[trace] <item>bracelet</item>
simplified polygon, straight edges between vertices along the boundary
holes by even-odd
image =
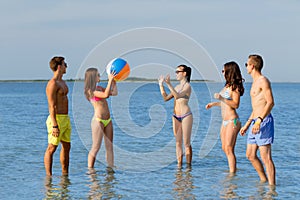
[[[54,128],[58,128],[58,125],[54,126],[52,127]]]
[[[259,120],[260,118],[261,122],[263,122],[263,118],[262,117],[258,117]]]

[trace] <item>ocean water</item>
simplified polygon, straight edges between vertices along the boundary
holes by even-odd
[[[227,160],[221,149],[221,144],[219,138],[219,131],[221,120],[218,107],[205,111],[205,104],[211,101],[211,95],[221,89],[222,84],[214,83],[192,83],[193,95],[190,102],[194,118],[192,141],[193,151],[193,164],[190,169],[184,164],[182,169],[177,169],[175,154],[175,142],[173,137],[171,120],[173,101],[165,102],[161,98],[157,83],[133,82],[118,82],[119,96],[108,99],[112,115],[114,128],[115,161],[116,167],[114,173],[107,171],[105,165],[104,144],[98,156],[94,171],[87,169],[87,156],[91,143],[90,122],[92,115],[92,107],[83,97],[83,82],[68,82],[69,89],[70,113],[72,125],[72,143],[69,173],[68,177],[61,176],[61,168],[59,160],[59,148],[54,155],[53,172],[53,178],[46,178],[43,161],[44,153],[47,146],[47,135],[45,123],[48,114],[47,101],[45,94],[46,82],[0,82],[0,199],[300,199],[299,179],[300,161],[300,100],[299,95],[300,83],[272,83],[275,105],[272,112],[275,122],[275,139],[272,148],[273,158],[276,168],[277,187],[271,189],[267,183],[260,183],[256,172],[245,156],[246,146],[246,137],[238,136],[236,147],[237,165],[238,170],[235,176],[230,176],[228,172]],[[251,112],[249,92],[250,84],[248,83],[238,111],[241,120],[244,124]]]

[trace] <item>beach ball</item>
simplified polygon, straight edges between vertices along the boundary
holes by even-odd
[[[111,74],[112,71],[114,71],[116,72],[116,76],[115,76],[114,80],[119,81],[125,80],[129,75],[130,73],[130,67],[126,60],[125,60],[121,58],[116,58],[112,60],[111,60],[106,67],[106,70],[107,74]]]

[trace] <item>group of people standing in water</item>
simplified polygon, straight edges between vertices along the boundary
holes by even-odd
[[[238,133],[244,136],[248,130],[246,155],[259,175],[261,181],[265,182],[268,181],[270,185],[275,185],[275,167],[272,159],[271,148],[274,138],[274,124],[271,112],[274,105],[274,101],[270,82],[261,72],[263,65],[263,58],[259,55],[250,55],[245,65],[248,74],[250,74],[253,80],[250,92],[252,107],[252,112],[244,125],[242,125],[237,112],[240,102],[240,97],[244,95],[243,78],[238,64],[233,61],[224,64],[222,71],[225,81],[224,88],[218,93],[213,94],[216,101],[206,104],[206,110],[216,106],[220,107],[223,121],[220,130],[220,136],[222,144],[222,148],[227,158],[230,173],[236,173],[236,158],[234,150]],[[47,121],[48,135],[48,146],[44,156],[46,174],[52,176],[52,163],[53,155],[60,141],[62,145],[60,157],[61,161],[63,174],[68,174],[71,129],[68,114],[68,101],[67,97],[68,89],[62,78],[67,66],[63,57],[54,57],[50,62],[50,67],[54,74],[53,78],[49,81],[46,90],[49,107],[49,116]],[[113,127],[108,104],[106,100],[109,96],[114,96],[118,94],[117,84],[113,78],[116,76],[115,71],[108,75],[108,82],[106,88],[97,85],[100,80],[100,76],[99,71],[95,68],[90,68],[85,71],[84,92],[86,98],[92,105],[94,109],[94,116],[91,121],[92,135],[92,146],[88,156],[88,168],[94,168],[97,153],[100,149],[103,138],[106,150],[106,159],[108,167],[113,169],[114,165],[113,140]],[[162,76],[158,77],[158,82],[161,94],[165,102],[174,99],[174,109],[172,119],[174,136],[176,139],[176,155],[178,167],[182,167],[184,153],[188,167],[192,164],[192,150],[191,139],[193,119],[193,115],[188,103],[192,92],[192,88],[190,82],[192,69],[185,65],[180,65],[176,67],[176,78],[180,83],[174,87],[171,83],[170,75]],[[257,153],[258,149],[260,153],[261,159],[258,158]],[[164,84],[168,87],[169,93],[166,92]],[[265,174],[264,165],[266,169]]]

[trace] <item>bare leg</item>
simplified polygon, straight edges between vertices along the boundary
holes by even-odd
[[[68,175],[69,163],[69,157],[71,145],[70,142],[67,142],[61,141],[62,146],[60,154],[60,160],[62,167],[62,175]]]
[[[113,143],[113,129],[112,122],[110,122],[105,129],[105,135],[104,139],[106,150],[106,160],[109,167],[113,168],[114,166],[114,160]]]
[[[176,155],[178,166],[179,167],[181,168],[182,166],[183,153],[182,144],[182,134],[181,123],[177,120],[173,118],[173,129],[174,135],[176,139]]]
[[[49,143],[47,148],[45,152],[44,159],[44,163],[47,177],[48,176],[52,176],[52,167],[53,159],[53,155],[57,148],[57,146]]]
[[[265,174],[263,166],[261,162],[257,156],[257,152],[258,146],[255,144],[248,144],[247,146],[247,150],[246,155],[247,157],[250,161],[257,172],[262,182],[266,182],[267,180],[266,174]]]
[[[221,134],[222,148],[227,157],[229,168],[230,173],[235,173],[236,171],[236,157],[234,151],[235,146],[236,142],[237,135],[240,129],[240,124],[239,122],[235,128],[233,122],[231,122],[225,126],[222,125],[221,130]]]
[[[260,146],[259,148],[261,157],[263,162],[266,167],[266,171],[268,176],[269,185],[276,185],[275,176],[275,166],[272,159],[271,150],[271,145],[269,144],[270,145]]]
[[[190,115],[186,117],[182,120],[182,130],[185,149],[186,159],[187,164],[190,165],[191,165],[192,161],[192,154],[191,137],[192,131],[193,117],[194,116]]]
[[[95,161],[96,160],[96,156],[101,146],[102,139],[104,134],[103,129],[103,124],[95,120],[92,120],[91,126],[92,130],[92,141],[93,141],[91,150],[90,151],[88,157],[88,167],[93,169]]]

